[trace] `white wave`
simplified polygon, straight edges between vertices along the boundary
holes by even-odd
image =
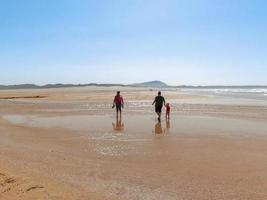
[[[208,92],[212,92],[220,94],[227,93],[240,93],[257,94],[263,94],[261,95],[267,96],[267,88],[263,88],[259,89],[260,88],[249,89],[227,88],[216,88],[214,89],[183,89],[180,91],[199,91]]]

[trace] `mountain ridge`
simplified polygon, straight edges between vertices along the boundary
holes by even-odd
[[[158,88],[167,87],[171,87],[165,83],[161,81],[156,80],[154,81],[145,82],[141,83],[137,83],[128,85],[128,86],[141,87],[160,87]]]
[[[0,85],[0,90],[24,89],[42,89],[57,88],[61,88],[82,87],[92,86],[101,87],[114,87],[118,86],[123,87],[138,87],[159,88],[170,88],[185,89],[183,88],[192,89],[227,89],[231,88],[242,89],[254,89],[252,88],[261,89],[267,89],[267,85],[208,85],[204,86],[200,85],[196,86],[192,85],[184,85],[172,86],[165,83],[161,81],[155,80],[156,81],[151,81],[139,83],[129,84],[100,84],[96,83],[80,84],[64,84],[60,83],[54,84],[39,85],[33,84],[26,84],[6,85]]]

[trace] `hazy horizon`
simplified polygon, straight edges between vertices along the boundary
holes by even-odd
[[[39,87],[50,85],[59,85],[57,84],[64,85],[76,85],[74,86],[83,85],[88,85],[92,84],[101,85],[119,85],[128,86],[138,84],[148,83],[152,82],[157,81],[164,83],[168,86],[175,87],[185,86],[186,87],[217,87],[215,86],[222,87],[247,87],[245,86],[252,87],[267,87],[267,85],[192,85],[172,85],[162,81],[158,80],[153,80],[155,81],[148,81],[136,83],[130,83],[126,84],[120,83],[99,83],[95,82],[81,83],[59,83],[61,82],[53,83],[49,83],[41,84],[29,83],[11,84],[6,85],[4,84],[0,84],[0,86],[14,86],[31,85],[35,85]]]
[[[27,83],[41,85],[57,83],[67,84],[106,83],[119,84],[128,84],[144,82],[154,80],[160,80],[170,85],[267,85],[267,80],[265,76],[267,69],[267,29],[266,25],[267,15],[267,2],[260,0],[231,1],[197,0],[131,0],[127,1],[105,0],[100,2],[95,0],[74,0],[42,1],[30,0],[24,1],[13,0],[2,2],[0,8],[0,53],[1,85],[23,84]]]

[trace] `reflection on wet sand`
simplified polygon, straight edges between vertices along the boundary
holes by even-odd
[[[170,123],[170,119],[168,119],[170,118],[166,119],[166,127],[164,131],[165,133],[169,133],[169,131],[171,127]]]
[[[116,122],[114,123],[115,122],[112,123],[113,129],[114,131],[119,132],[123,132],[124,130],[124,123],[122,121],[121,116],[120,118],[116,118]]]
[[[161,122],[157,122],[155,125],[155,134],[162,134],[163,132],[162,126]]]
[[[158,122],[155,124],[154,133],[157,134],[169,133],[170,127],[171,127],[170,125],[170,121],[168,118],[166,121],[166,126],[164,127],[162,127],[162,123],[160,122]]]

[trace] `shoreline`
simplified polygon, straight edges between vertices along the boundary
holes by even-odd
[[[176,111],[171,114],[171,120],[168,124],[164,119],[159,126],[152,108],[143,103],[154,97],[154,92],[131,90],[124,91],[126,99],[135,103],[125,108],[121,122],[116,121],[114,110],[108,106],[114,91],[106,90],[97,91],[79,90],[71,90],[65,96],[65,89],[47,92],[48,97],[41,100],[23,100],[0,101],[0,173],[5,175],[0,176],[0,183],[4,185],[0,188],[0,192],[10,188],[7,192],[0,193],[0,198],[7,200],[20,199],[24,200],[39,199],[64,199],[68,200],[91,199],[95,200],[110,199],[136,200],[143,199],[171,200],[182,199],[218,199],[222,200],[235,199],[241,200],[246,199],[255,200],[267,198],[267,174],[265,169],[267,165],[267,124],[267,107],[255,100],[252,105],[238,105],[239,99],[232,100],[233,104],[223,99],[216,99],[192,94],[184,96],[180,93],[166,92],[167,99],[175,100],[174,108]],[[94,103],[96,99],[101,99],[98,103]],[[213,101],[221,104],[213,105]],[[132,110],[137,106],[137,111]]]

